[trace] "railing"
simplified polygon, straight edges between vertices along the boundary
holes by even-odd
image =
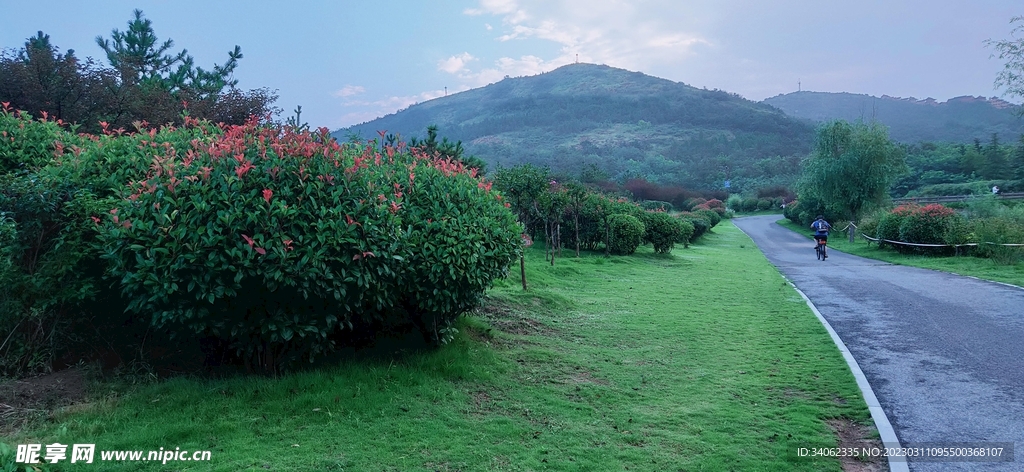
[[[990,242],[972,243],[957,244],[953,245],[949,244],[931,244],[911,243],[878,238],[872,238],[862,233],[861,236],[871,242],[879,243],[880,242],[888,244],[917,247],[928,247],[932,248],[947,247],[958,249],[961,247],[975,247],[982,244],[987,245],[994,245],[1008,247],[1024,247],[1024,244],[1016,244],[994,243]]]
[[[975,197],[979,197],[982,195],[961,195],[957,196],[932,196],[910,197],[896,198],[892,201],[897,204],[906,203],[941,203],[960,202]],[[996,194],[997,199],[1014,200],[1024,199],[1024,192],[1016,192],[1014,193],[1002,193]]]

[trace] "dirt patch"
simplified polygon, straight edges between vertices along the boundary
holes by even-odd
[[[0,384],[0,435],[9,434],[30,418],[56,409],[85,401],[87,394],[87,382],[84,370],[76,368],[60,371],[50,374],[26,379],[6,381]]]
[[[587,384],[610,385],[607,380],[596,378],[589,372],[585,371],[580,371],[569,375],[569,384]]]
[[[503,332],[516,335],[532,335],[549,333],[554,332],[551,328],[510,305],[500,301],[488,299],[483,306],[476,310],[476,314],[487,321],[493,327]]]
[[[839,418],[826,421],[838,438],[839,442],[838,447],[843,448],[877,448],[884,451],[883,444],[880,439],[872,438],[873,428],[855,422],[845,418]],[[881,456],[867,457],[847,457],[841,458],[841,467],[844,472],[877,472],[889,470],[887,458]]]

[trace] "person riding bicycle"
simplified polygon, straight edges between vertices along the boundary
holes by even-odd
[[[819,214],[811,225],[811,228],[815,230],[814,237],[816,242],[815,249],[819,245],[827,242],[829,232],[832,228],[830,224]]]

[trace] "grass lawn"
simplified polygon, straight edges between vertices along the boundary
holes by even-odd
[[[846,253],[891,263],[937,270],[1002,282],[1024,287],[1024,264],[1019,263],[1011,265],[1000,264],[991,259],[968,256],[936,256],[921,254],[901,254],[892,249],[878,248],[876,244],[868,242],[858,235],[855,243],[850,243],[846,234],[833,233],[829,238],[828,244],[830,249],[836,249]],[[787,219],[780,219],[777,224],[804,235],[810,240],[813,230],[803,228]]]
[[[527,255],[530,290],[524,294],[515,275],[489,292],[486,308],[462,320],[456,341],[440,350],[343,360],[339,364],[275,378],[244,376],[222,379],[176,378],[145,384],[97,383],[93,401],[61,409],[48,419],[5,440],[8,444],[95,443],[98,450],[154,450],[159,448],[213,451],[210,462],[107,462],[83,466],[79,470],[442,470],[595,470],[840,470],[839,460],[797,458],[796,448],[837,446],[837,437],[829,423],[839,419],[870,425],[869,412],[842,357],[815,316],[751,242],[727,220],[697,245],[662,256],[644,248],[632,257],[570,256],[568,250],[553,268],[544,262],[542,249],[534,246]]]

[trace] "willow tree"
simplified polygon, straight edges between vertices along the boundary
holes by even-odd
[[[907,172],[904,150],[889,138],[887,130],[878,123],[867,124],[860,122],[852,124],[841,120],[824,123],[817,131],[815,150],[805,164],[800,186],[801,199],[807,198],[820,201],[829,212],[856,222],[867,207],[883,204],[888,197],[888,190],[898,177]]]

